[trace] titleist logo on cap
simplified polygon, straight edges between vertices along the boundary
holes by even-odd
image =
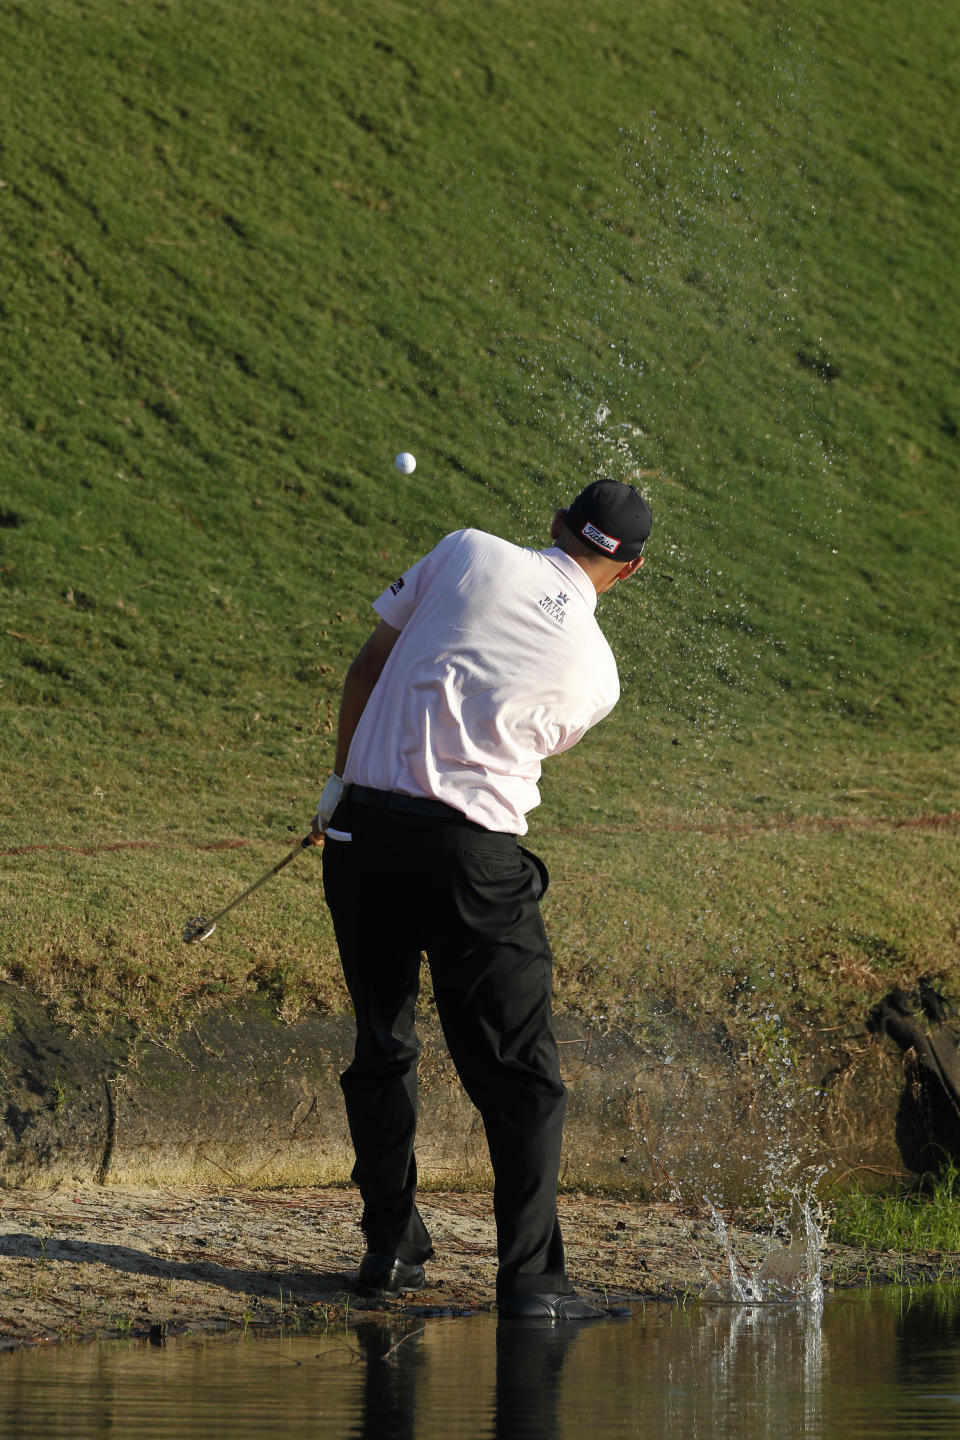
[[[605,550],[613,555],[619,547],[621,542],[598,529],[592,522],[588,521],[582,527],[581,534],[589,541]]]

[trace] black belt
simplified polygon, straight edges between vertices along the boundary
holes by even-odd
[[[456,820],[470,824],[465,815],[455,808],[437,800],[411,796],[398,792],[381,790],[354,784],[347,784],[344,789],[343,800],[365,806],[396,811],[441,819]]]

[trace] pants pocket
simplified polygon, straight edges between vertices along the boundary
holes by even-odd
[[[532,864],[536,873],[534,881],[534,893],[538,903],[542,903],[549,886],[549,873],[545,862],[537,855],[523,847],[519,847],[521,855]]]

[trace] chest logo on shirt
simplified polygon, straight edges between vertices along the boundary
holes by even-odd
[[[402,576],[390,586],[391,593],[395,596],[404,588],[405,582]]]
[[[558,623],[562,625],[565,620],[565,611],[563,607],[568,603],[569,595],[559,591],[555,598],[544,596],[538,603],[540,607]]]

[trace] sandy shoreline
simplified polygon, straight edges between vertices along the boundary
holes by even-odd
[[[358,1196],[351,1188],[280,1191],[221,1190],[189,1193],[152,1190],[62,1188],[52,1192],[0,1191],[0,1347],[119,1337],[161,1338],[167,1334],[234,1329],[307,1329],[371,1311],[456,1314],[492,1308],[496,1242],[489,1194],[424,1193],[421,1205],[438,1253],[428,1268],[428,1288],[416,1296],[385,1305],[353,1296],[350,1287],[362,1249]],[[651,1300],[693,1300],[714,1276],[725,1275],[725,1257],[707,1215],[680,1213],[676,1206],[565,1194],[559,1203],[571,1277],[581,1293],[635,1306]],[[826,1243],[822,1270],[826,1287],[960,1277],[960,1256],[879,1254]],[[734,1216],[730,1227],[735,1255],[749,1268],[770,1246],[769,1226]]]

